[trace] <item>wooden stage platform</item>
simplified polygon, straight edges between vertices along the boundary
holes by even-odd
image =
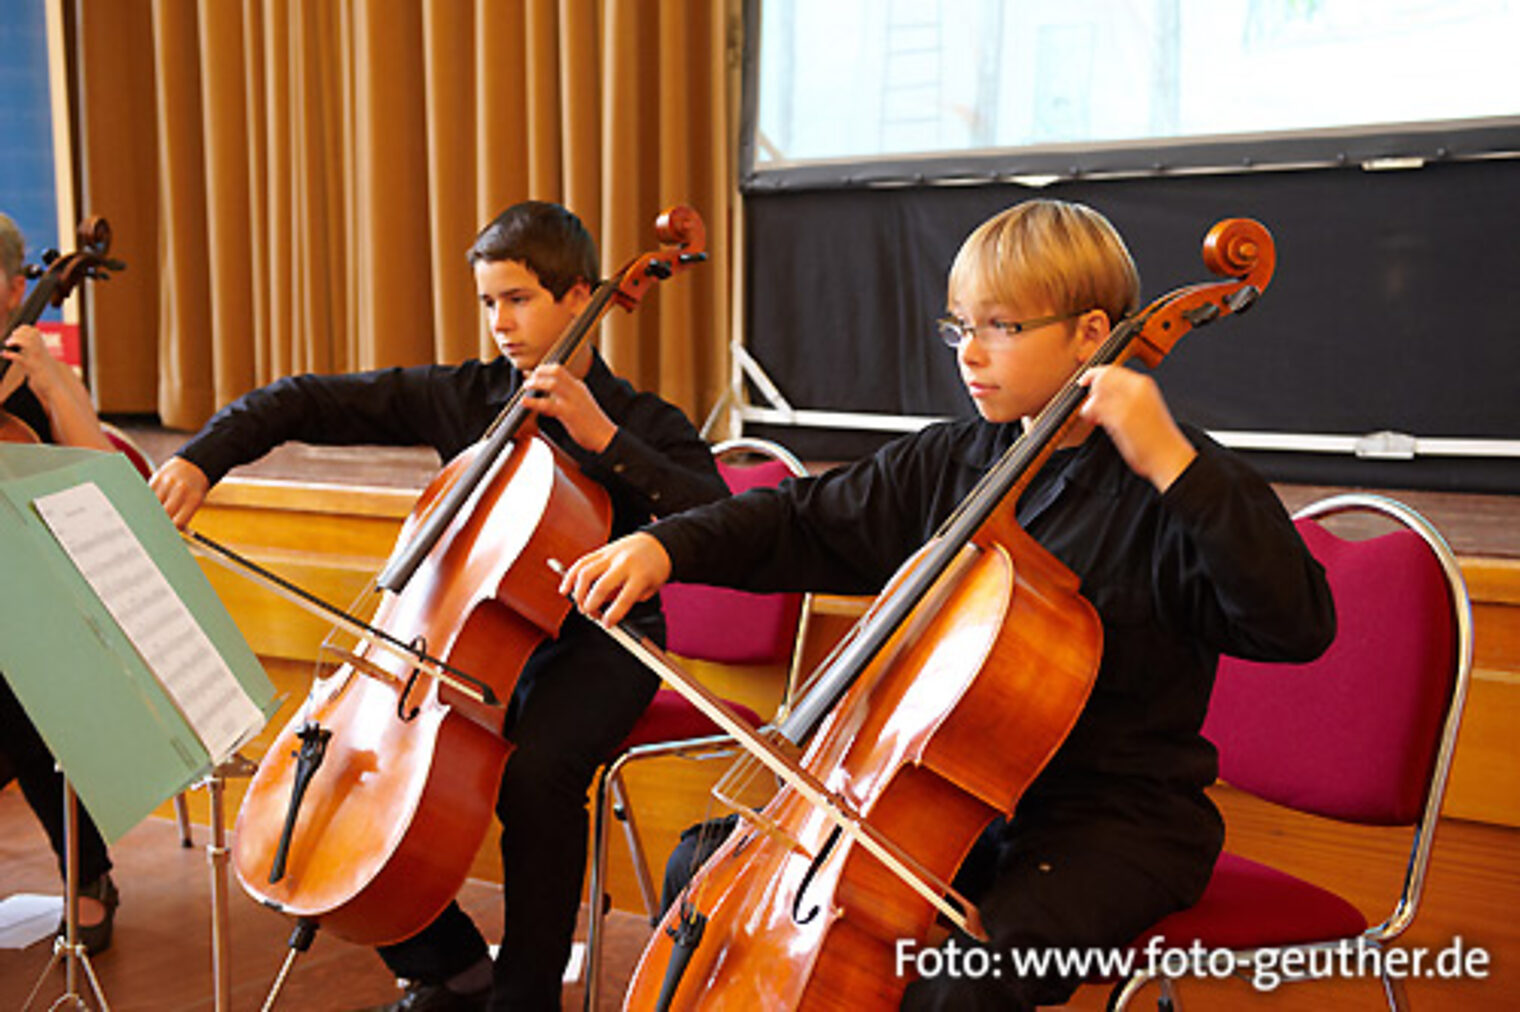
[[[377,447],[341,448],[288,443],[260,461],[235,470],[236,476],[298,482],[315,482],[416,490],[424,488],[438,468],[437,456],[427,449]],[[1371,489],[1398,499],[1425,514],[1443,533],[1458,554],[1520,560],[1520,496],[1472,495],[1458,493]],[[164,460],[186,441],[188,434],[130,425],[124,428],[156,462]],[[1279,491],[1292,509],[1337,490],[1319,486],[1282,486]]]

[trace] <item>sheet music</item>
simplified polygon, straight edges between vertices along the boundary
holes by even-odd
[[[263,725],[263,715],[110,500],[94,483],[85,483],[33,500],[39,514],[186,719],[214,762],[222,762],[253,732]]]

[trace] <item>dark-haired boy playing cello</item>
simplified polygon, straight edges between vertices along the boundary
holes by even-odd
[[[256,459],[286,439],[329,444],[430,445],[447,461],[474,442],[521,386],[539,393],[524,402],[538,414],[539,430],[609,492],[613,506],[613,535],[631,532],[649,519],[727,495],[709,449],[679,409],[616,378],[590,344],[563,366],[539,363],[587,303],[599,272],[595,244],[577,217],[558,205],[528,201],[509,208],[483,229],[469,252],[478,294],[502,357],[492,361],[389,369],[341,376],[297,376],[252,392],[224,409],[154,477],[153,487],[177,524],[186,525],[212,484],[235,465]],[[558,638],[539,647],[520,674],[503,731],[515,744],[498,793],[505,894],[505,926],[493,973],[484,937],[456,902],[414,938],[380,950],[388,966],[411,984],[405,996],[388,1008],[413,1010],[534,1009],[559,1009],[562,974],[570,952],[586,863],[587,793],[595,769],[625,737],[657,688],[657,680],[579,616],[569,616]],[[653,601],[635,613],[638,624],[663,639],[663,615]]]

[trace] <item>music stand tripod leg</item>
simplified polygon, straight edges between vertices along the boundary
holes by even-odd
[[[227,1012],[231,1009],[230,942],[230,920],[228,875],[229,853],[226,839],[224,802],[224,787],[227,776],[249,776],[257,766],[238,753],[217,766],[200,784],[207,789],[210,805],[210,839],[206,845],[210,875],[212,916],[212,969],[214,996],[214,1012]]]
[[[52,1003],[50,1009],[67,1007],[66,1002],[78,1009],[88,1009],[79,991],[79,971],[82,966],[103,1012],[109,1012],[110,1007],[84,946],[78,939],[78,852],[77,797],[65,773],[63,780],[65,875],[64,915],[65,933],[63,938],[55,940],[53,954],[22,1007],[22,1012],[28,1012],[54,966],[62,959],[65,967],[65,993]]]

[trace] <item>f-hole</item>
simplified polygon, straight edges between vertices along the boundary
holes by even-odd
[[[832,830],[824,845],[812,861],[800,884],[793,905],[792,914],[795,924],[805,925],[811,922],[820,912],[821,906],[815,905],[804,914],[801,911],[804,897],[818,871],[826,861],[840,837],[841,829],[836,825]]]
[[[407,707],[407,701],[421,673],[421,669],[413,664],[411,672],[398,698],[397,705],[397,716],[403,722],[410,722],[416,718],[420,711],[420,706]],[[419,635],[410,642],[409,647],[416,656],[425,656],[427,652],[427,644],[425,636]]]

